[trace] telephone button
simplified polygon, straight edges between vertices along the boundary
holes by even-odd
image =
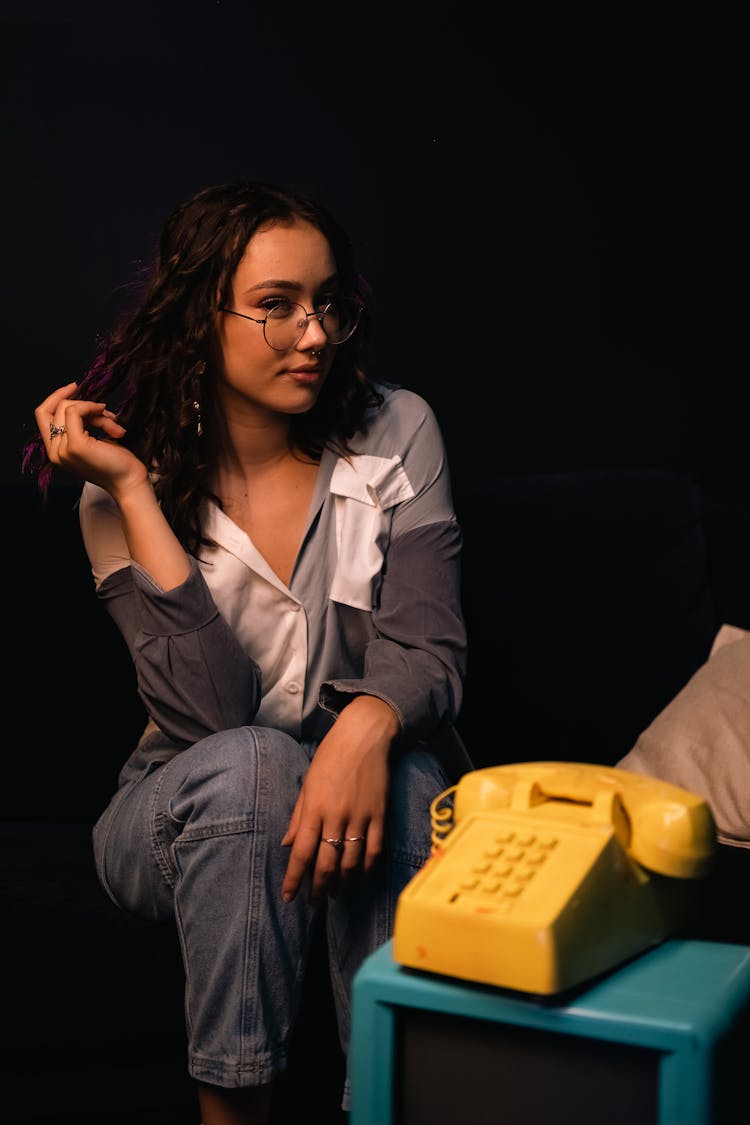
[[[523,858],[525,853],[522,849],[514,848],[514,849],[506,851],[505,858],[510,862],[516,863]]]
[[[480,874],[486,874],[490,869],[490,863],[487,861],[483,861],[483,862],[473,865],[472,869],[475,873]]]
[[[460,888],[463,890],[471,890],[476,889],[479,884],[479,880],[477,877],[473,879],[468,879],[460,883]]]
[[[494,847],[483,849],[483,855],[490,859],[494,859],[497,858],[503,854],[504,848],[501,846]]]
[[[550,850],[556,846],[558,842],[557,837],[548,837],[539,837],[538,842],[538,846],[547,850]]]
[[[509,829],[506,829],[495,832],[494,837],[498,843],[508,843],[514,839],[515,833]]]
[[[501,879],[506,878],[512,873],[513,869],[511,865],[507,864],[493,868],[493,874]]]
[[[525,882],[533,878],[536,873],[534,868],[531,868],[524,866],[515,870],[513,877],[517,880],[523,881]]]
[[[520,835],[520,833],[517,837],[517,842],[519,846],[526,847],[531,846],[535,841],[536,837],[532,834],[526,834]]]
[[[506,886],[503,891],[503,897],[508,898],[516,898],[521,895],[523,888],[522,886]]]

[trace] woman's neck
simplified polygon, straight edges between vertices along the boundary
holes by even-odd
[[[286,415],[267,412],[253,414],[245,412],[241,414],[228,413],[226,417],[226,432],[227,442],[219,456],[219,469],[230,469],[235,475],[238,471],[251,473],[281,462],[291,455],[292,443],[290,439],[291,418]]]

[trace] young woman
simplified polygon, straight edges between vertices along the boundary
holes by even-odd
[[[466,638],[459,599],[460,532],[453,509],[443,441],[432,410],[418,394],[366,378],[365,357],[370,318],[367,289],[356,271],[349,239],[322,205],[263,181],[208,187],[174,211],[165,224],[153,273],[135,307],[119,322],[83,381],[57,388],[34,411],[40,437],[26,450],[25,465],[46,489],[57,465],[83,480],[79,517],[98,595],[128,642],[149,722],[92,834],[99,876],[106,891],[124,910],[177,924],[184,959],[190,1074],[196,1079],[203,1125],[237,1125],[268,1120],[273,1079],[286,1065],[315,912],[325,906],[331,974],[342,1046],[348,1050],[351,979],[364,958],[390,936],[397,895],[430,853],[429,802],[471,765],[451,731],[462,700]]]

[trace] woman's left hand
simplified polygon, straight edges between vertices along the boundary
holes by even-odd
[[[400,729],[396,714],[388,704],[374,696],[356,696],[342,711],[330,731],[320,742],[305,778],[282,844],[292,848],[281,892],[283,900],[291,901],[297,894],[306,870],[313,866],[310,900],[316,901],[325,893],[334,893],[340,881],[349,879],[358,871],[371,869],[382,851],[388,782],[388,757]]]

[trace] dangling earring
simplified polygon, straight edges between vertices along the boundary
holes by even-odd
[[[192,404],[196,415],[196,432],[199,439],[203,434],[203,429],[201,413],[201,405],[199,399],[195,398]],[[194,376],[198,379],[205,373],[206,367],[205,361],[201,360],[196,366],[194,370]]]

